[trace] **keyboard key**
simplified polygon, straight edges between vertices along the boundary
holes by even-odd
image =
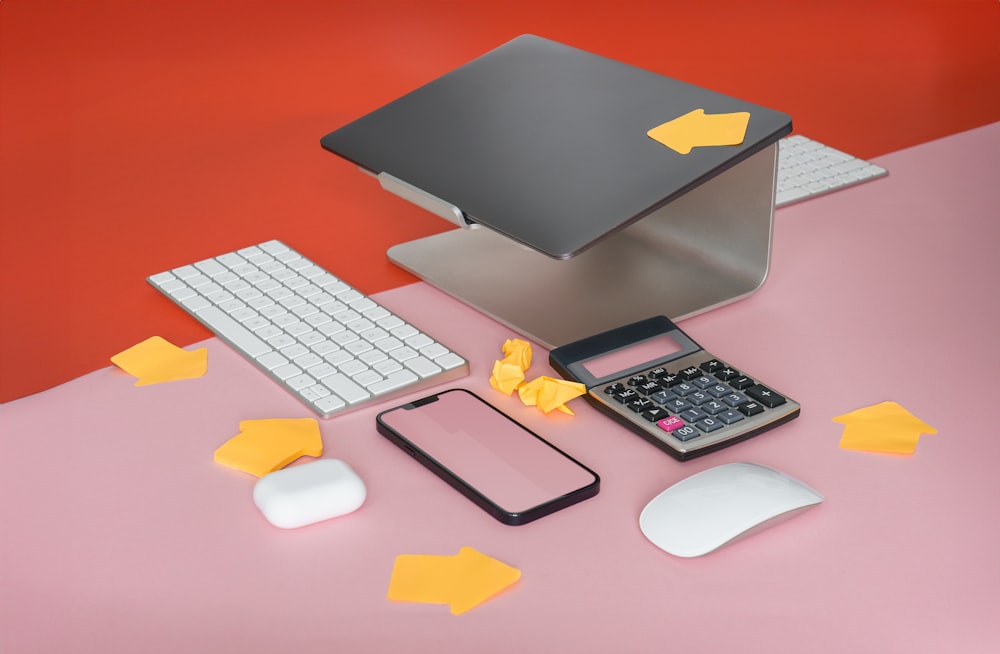
[[[455,353],[451,352],[434,358],[435,363],[442,367],[443,370],[447,371],[456,369],[466,365],[465,361]]]
[[[241,351],[245,352],[247,356],[255,358],[269,352],[272,348],[266,343],[218,308],[213,306],[207,306],[196,312],[197,317],[209,324],[219,337],[228,342]]]
[[[348,402],[356,402],[369,398],[369,393],[347,376],[340,373],[323,378],[322,382],[326,387]]]
[[[405,367],[410,369],[421,377],[427,377],[441,372],[441,368],[432,361],[422,356],[418,356],[404,362]]]
[[[373,393],[379,394],[409,386],[419,379],[417,375],[411,371],[402,369],[388,376],[382,381],[374,384],[368,389]]]

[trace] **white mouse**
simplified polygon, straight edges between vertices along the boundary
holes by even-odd
[[[688,558],[705,555],[741,536],[772,525],[823,501],[823,496],[801,482],[781,472],[761,465],[749,463],[729,463],[710,468],[680,481],[662,492],[649,502],[640,514],[639,523],[641,531],[654,545],[675,556]]]

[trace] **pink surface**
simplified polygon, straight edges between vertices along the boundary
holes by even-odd
[[[131,378],[111,367],[0,408],[0,436],[6,469],[0,479],[0,652],[333,652],[337,651],[810,652],[995,652],[1000,636],[995,614],[1000,601],[1000,452],[992,381],[1000,367],[999,257],[1000,123],[875,160],[890,170],[889,178],[780,210],[776,220],[771,278],[756,296],[684,322],[683,328],[710,351],[790,394],[804,406],[800,418],[755,440],[681,464],[574,400],[575,417],[542,413],[489,389],[486,379],[510,331],[421,283],[379,295],[379,299],[471,358],[473,374],[461,382],[602,475],[600,495],[523,527],[507,527],[495,521],[375,432],[374,408],[322,422],[325,456],[346,460],[369,485],[367,504],[352,515],[290,532],[270,526],[250,500],[254,478],[213,463],[212,454],[247,419],[310,415],[214,338],[209,341],[209,373],[202,379],[136,388]],[[730,461],[753,461],[785,471],[826,494],[826,502],[794,519],[701,559],[674,559],[645,541],[636,523],[644,503],[681,477]],[[406,553],[452,554],[467,545],[523,570],[517,585],[468,614],[453,617],[446,607],[388,602],[385,596],[395,556]],[[838,448],[842,428],[832,417],[883,400],[897,401],[936,429],[910,457],[865,454]],[[530,375],[546,373],[545,353],[537,349]]]

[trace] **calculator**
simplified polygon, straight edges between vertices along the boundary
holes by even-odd
[[[550,352],[549,363],[565,378],[582,383],[587,387],[587,400],[600,410],[679,460],[688,460],[748,439],[797,417],[800,412],[799,403],[706,351],[665,316],[656,316],[558,347]]]

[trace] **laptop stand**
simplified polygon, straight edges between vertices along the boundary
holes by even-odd
[[[477,309],[549,349],[661,313],[677,321],[751,295],[765,280],[769,265],[778,145],[774,143],[622,230],[607,237],[575,257],[563,260],[553,259],[485,227],[473,225],[394,246],[387,251],[391,261],[430,284]],[[408,185],[387,182],[383,187],[460,225],[463,212]]]

